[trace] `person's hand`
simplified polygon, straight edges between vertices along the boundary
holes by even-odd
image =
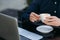
[[[46,21],[45,19],[43,23],[47,24],[45,25],[57,26],[57,27],[60,26],[60,18],[59,18],[55,16],[49,16],[51,17],[46,17]]]
[[[29,18],[31,22],[34,22],[40,20],[40,16],[37,14],[33,12],[30,14],[30,18]]]

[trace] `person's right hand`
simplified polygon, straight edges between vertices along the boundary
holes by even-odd
[[[37,14],[33,12],[32,11],[29,18],[31,22],[39,21],[40,20],[40,16]]]

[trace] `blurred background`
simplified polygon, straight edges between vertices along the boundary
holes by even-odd
[[[21,10],[28,6],[27,1],[28,0],[0,0],[0,11],[3,10],[10,8],[8,9],[14,9]]]
[[[0,12],[5,14],[10,15],[16,17],[17,17],[17,12],[19,12],[19,16],[23,10],[24,12],[24,8],[25,10],[30,4],[32,0],[0,0]]]

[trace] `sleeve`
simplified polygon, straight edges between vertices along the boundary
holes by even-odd
[[[22,21],[29,21],[29,17],[31,12],[39,13],[39,4],[40,0],[34,0],[30,6],[28,8],[23,14],[21,18],[22,18]]]

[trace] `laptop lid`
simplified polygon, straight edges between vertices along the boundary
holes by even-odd
[[[6,40],[19,40],[19,36],[17,27],[18,27],[17,19],[13,17],[0,13],[0,37],[4,38]]]

